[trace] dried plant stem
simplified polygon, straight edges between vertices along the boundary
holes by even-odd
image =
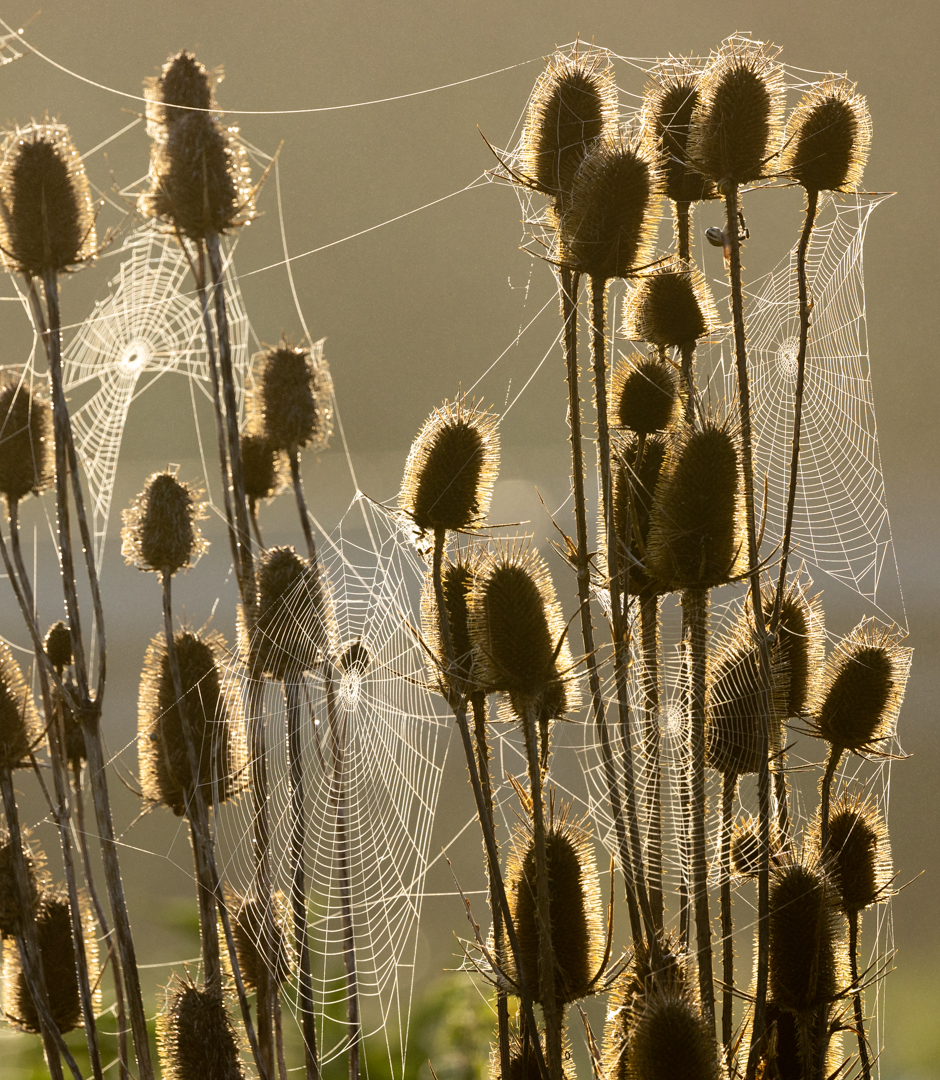
[[[303,713],[300,688],[297,682],[287,678],[283,683],[287,710],[288,757],[291,791],[289,814],[289,864],[291,872],[291,906],[298,956],[298,998],[305,1048],[305,1067],[308,1080],[318,1080],[320,1075],[317,1050],[309,941],[304,860],[306,837],[305,783],[302,759],[303,741],[302,725]]]
[[[297,447],[292,447],[288,454],[292,483],[309,559],[312,565],[317,565],[317,552],[305,499],[299,465],[299,453]]]
[[[721,878],[720,905],[722,943],[722,977],[723,981],[721,1026],[723,1043],[729,1073],[733,1073],[733,1012],[734,990],[734,949],[731,886],[731,838],[733,822],[733,805],[738,783],[736,774],[729,772],[724,774],[722,800],[720,865]]]
[[[690,261],[691,222],[691,203],[687,201],[674,202],[676,236],[678,257],[683,260]]]
[[[858,960],[858,948],[859,912],[854,909],[848,912],[849,932],[849,948],[855,1024],[863,1080],[871,1080],[871,1065],[867,1040],[865,1033],[861,991],[859,983]]]
[[[663,826],[659,671],[659,599],[655,592],[646,591],[639,598],[640,630],[643,664],[643,691],[646,726],[644,742],[648,820],[649,891],[651,911],[657,930],[662,931],[664,924],[663,871]]]
[[[274,1028],[278,1071],[279,1080],[287,1080],[287,1069],[284,1048],[281,1005],[279,995],[275,992],[273,1000]]]
[[[789,847],[790,833],[789,792],[785,770],[785,753],[781,750],[776,766],[776,770],[774,774],[774,790],[777,809],[777,823],[780,844],[784,848]]]
[[[265,551],[265,546],[260,529],[258,517],[257,499],[253,498],[249,498],[248,503],[248,509],[251,529],[256,543],[260,551]]]
[[[828,856],[828,852],[830,821],[830,799],[832,782],[843,752],[842,748],[832,745],[823,778],[821,782],[820,797],[820,855],[825,860]]]

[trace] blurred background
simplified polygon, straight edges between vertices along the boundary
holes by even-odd
[[[890,825],[899,884],[915,879],[893,902],[897,966],[888,983],[882,1075],[897,1080],[940,1078],[940,931],[937,916],[940,861],[940,740],[935,716],[940,642],[937,335],[940,82],[934,77],[940,8],[923,0],[894,9],[866,0],[848,6],[828,0],[723,0],[696,6],[679,0],[466,2],[241,2],[145,4],[135,0],[10,2],[0,15],[54,64],[17,45],[22,57],[0,68],[0,118],[6,126],[48,113],[68,123],[80,153],[97,146],[141,114],[140,83],[181,47],[193,50],[208,67],[225,66],[217,97],[247,141],[279,159],[284,238],[273,180],[260,193],[261,216],[239,238],[236,261],[245,308],[261,341],[303,335],[283,264],[285,242],[293,260],[298,298],[313,338],[325,337],[350,458],[340,442],[303,465],[310,507],[327,530],[340,520],[357,486],[379,501],[395,496],[410,442],[431,408],[489,372],[477,392],[500,412],[526,386],[502,426],[503,464],[491,519],[527,522],[543,548],[551,527],[542,505],[560,507],[568,493],[566,403],[554,303],[525,335],[516,335],[553,296],[550,269],[518,249],[524,235],[518,200],[506,186],[472,185],[494,162],[476,127],[497,146],[509,146],[544,55],[577,37],[634,58],[706,53],[736,30],[783,46],[782,60],[812,72],[845,71],[868,99],[875,131],[865,187],[898,193],[876,211],[868,231],[865,260],[869,348],[884,478],[906,608],[893,602],[892,615],[908,619],[916,657],[899,730],[908,759],[893,766]],[[184,480],[201,477],[188,388],[170,375],[132,404],[118,471],[103,579],[110,641],[106,734],[112,754],[129,745],[136,729],[136,683],[147,640],[160,626],[157,582],[124,566],[119,555],[119,513],[153,470],[176,463]],[[168,978],[167,960],[196,956],[190,866],[185,838],[159,813],[136,822],[137,800],[121,792],[132,917],[153,990]],[[434,982],[460,962],[454,934],[467,935],[459,902],[448,895],[426,900],[417,964],[413,1043],[420,1054],[451,1055],[455,1077],[488,1030],[477,998]],[[472,812],[459,760],[451,753],[430,850],[446,847],[468,889],[481,887],[479,843],[474,830],[460,831]],[[800,196],[793,191],[752,197],[745,207],[752,235],[744,257],[751,278],[776,265],[800,227]],[[177,587],[178,602],[195,626],[204,623],[221,597],[214,625],[234,637],[234,590],[220,556],[225,539],[214,519],[206,526],[216,550]],[[87,161],[90,178],[99,188],[126,188],[147,173],[149,143],[140,123]],[[63,322],[79,324],[106,293],[118,260],[105,259],[62,284]],[[1,287],[2,364],[25,363],[33,340],[9,283]],[[292,508],[285,496],[263,513],[267,542],[297,542]],[[867,611],[855,596],[815,575],[846,629]],[[31,1075],[19,1042],[2,1035],[0,1078]],[[453,996],[444,1036],[421,995],[432,983]],[[18,642],[23,636],[8,588],[0,592],[0,632]],[[618,66],[622,101],[644,89],[640,70]],[[47,526],[45,510],[29,507],[38,537]],[[445,874],[427,891],[453,892]],[[46,542],[38,571],[53,573]],[[388,100],[448,84],[435,92]]]

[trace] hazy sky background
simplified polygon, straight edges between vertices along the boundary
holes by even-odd
[[[171,52],[186,46],[209,66],[225,65],[217,100],[225,110],[288,110],[340,105],[400,95],[506,68],[501,74],[407,100],[305,115],[233,116],[247,140],[279,158],[287,243],[292,255],[319,247],[461,190],[494,164],[476,125],[497,145],[508,144],[544,55],[578,35],[626,56],[706,53],[736,29],[782,46],[784,61],[813,71],[846,71],[868,98],[875,134],[864,186],[899,193],[875,212],[867,237],[865,268],[872,377],[887,491],[916,656],[900,737],[914,759],[896,766],[891,822],[901,882],[928,870],[895,904],[899,953],[888,1008],[892,1075],[935,1076],[940,1047],[916,1049],[916,1031],[938,1015],[938,742],[936,730],[938,614],[938,391],[936,330],[940,225],[936,214],[940,101],[936,67],[940,5],[923,0],[893,7],[873,2],[675,2],[392,2],[159,3],[52,0],[27,27],[28,40],[59,64],[108,87],[135,94]],[[299,297],[314,337],[325,336],[349,446],[363,487],[381,499],[393,496],[409,443],[431,407],[476,381],[552,294],[550,270],[517,249],[522,237],[518,201],[507,187],[485,186],[293,263]],[[560,358],[556,350],[530,385],[501,431],[506,450],[501,509],[510,514],[513,496],[535,507],[533,481],[562,501],[566,490],[565,403]],[[30,54],[0,69],[0,120],[9,124],[48,112],[68,122],[80,151],[94,146],[133,119],[141,104],[80,82]],[[245,275],[283,260],[274,186],[269,182],[259,201],[263,215],[240,239],[236,262],[250,319],[262,341],[301,332],[283,267]],[[169,388],[133,410],[119,490],[134,491],[147,471],[195,454],[183,406]],[[770,269],[798,234],[801,204],[792,192],[775,203],[745,204],[753,236],[744,257],[749,273]],[[500,410],[520,389],[558,331],[553,308],[480,386],[483,396]],[[100,186],[129,184],[147,171],[149,142],[142,124],[89,162],[89,175]],[[313,508],[328,525],[335,520],[352,491],[338,449],[306,467]],[[78,323],[105,294],[117,260],[105,260],[63,286],[63,318]],[[0,304],[4,364],[24,361],[32,337],[21,308]],[[33,16],[36,1],[3,3],[0,15],[16,29]],[[616,71],[623,94],[642,92],[643,74],[623,66]],[[114,561],[122,586],[156,599]],[[133,702],[132,677],[122,699]]]

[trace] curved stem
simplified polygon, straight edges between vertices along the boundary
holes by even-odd
[[[737,776],[730,772],[724,775],[722,803],[720,868],[721,872],[720,906],[722,942],[722,975],[723,981],[722,1006],[722,1041],[729,1073],[733,1075],[733,1012],[734,990],[734,950],[731,887],[731,837],[733,822],[733,804],[737,788]]]
[[[854,909],[848,913],[849,929],[849,945],[855,1024],[863,1080],[871,1080],[871,1066],[867,1039],[865,1035],[864,1020],[862,1005],[861,988],[859,984],[858,961],[858,926],[859,912]]]
[[[250,526],[256,542],[260,551],[264,551],[265,547],[259,525],[258,514],[257,499],[250,497],[248,506],[250,522]]]
[[[309,561],[315,564],[317,560],[316,546],[311,527],[309,516],[307,509],[299,467],[299,453],[297,448],[293,447],[288,453],[292,483],[308,554]]]
[[[821,785],[820,812],[820,855],[825,861],[828,857],[829,832],[830,818],[830,797],[832,781],[842,755],[842,747],[832,746]]]

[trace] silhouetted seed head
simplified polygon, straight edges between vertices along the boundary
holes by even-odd
[[[658,224],[661,212],[657,176],[640,143],[606,139],[597,143],[586,156],[575,176],[570,201],[561,220],[561,262],[574,270],[604,280],[628,276],[650,263],[654,255]]]
[[[782,601],[777,643],[774,651],[779,652],[788,672],[789,690],[786,708],[788,717],[802,715],[816,694],[818,683],[825,665],[825,626],[823,609],[818,596],[808,598],[807,591],[812,582],[807,581],[803,586],[795,579],[788,584]],[[768,626],[775,600],[775,588],[765,588],[762,592],[762,607]],[[750,595],[746,607],[751,610]]]
[[[249,644],[260,670],[278,680],[299,679],[303,672],[312,670],[318,665],[330,642],[331,618],[329,600],[318,571],[289,546],[268,549],[260,555],[257,568],[258,612],[253,639]]]
[[[618,441],[612,465],[614,518],[615,533],[620,544],[619,563],[629,594],[635,595],[657,589],[657,584],[644,569],[646,557],[653,497],[666,455],[666,442],[660,437],[646,437],[642,457],[639,452],[639,440],[635,437]],[[598,516],[598,548],[605,556],[606,571],[606,530],[601,506]]]
[[[473,657],[469,621],[469,600],[474,577],[480,566],[479,557],[472,552],[459,554],[455,562],[445,561],[442,568],[442,585],[455,666],[457,687],[469,688],[472,678]],[[436,662],[431,673],[432,681],[443,690],[445,679],[444,674],[449,668],[442,631],[442,624],[436,600],[432,573],[428,572],[425,581],[421,603],[422,634]]]
[[[0,198],[4,207],[0,217],[0,245],[5,265],[22,274],[41,278],[44,274],[61,272],[92,259],[95,252],[94,210],[84,167],[65,125],[47,121],[34,122],[9,134],[0,153]]]
[[[830,814],[827,865],[838,889],[842,909],[847,912],[860,911],[876,903],[888,901],[893,872],[890,846],[886,824],[876,805],[870,800],[863,801],[860,796],[845,794],[834,805]]]
[[[461,398],[454,402],[446,402],[428,418],[412,445],[406,464],[399,501],[400,508],[414,523],[422,534],[440,528],[451,530],[472,528],[485,520],[499,467],[499,449],[497,420],[494,415],[468,404]]]
[[[13,371],[0,373],[0,492],[9,504],[20,500],[31,494],[38,494],[52,483],[54,476],[54,444],[51,406],[37,392],[32,392],[22,378]]]
[[[65,1033],[82,1025],[81,1005],[73,943],[69,902],[64,894],[48,893],[40,898],[36,914],[36,928],[47,990],[50,1015],[61,1033]],[[41,1032],[39,1017],[20,965],[19,950],[12,940],[4,945],[4,1011],[8,1019],[21,1030],[37,1034]],[[96,980],[97,942],[94,924],[87,906],[82,902],[82,920],[84,931],[84,943],[92,985]],[[94,993],[93,1004],[100,1003],[100,993]]]
[[[620,357],[614,368],[610,404],[610,426],[624,428],[643,435],[663,431],[669,427],[673,419],[678,398],[677,380],[671,366],[659,360],[636,352],[627,357]]]
[[[204,504],[197,502],[197,494],[191,486],[178,480],[172,472],[157,472],[149,477],[143,489],[128,509],[123,512],[122,551],[126,561],[141,570],[173,574],[194,564],[209,545],[194,522],[205,516]]]
[[[0,640],[0,770],[29,765],[28,754],[41,738],[42,727],[31,691],[8,645]]]
[[[739,184],[750,182],[777,170],[770,158],[779,149],[785,104],[785,91],[782,66],[775,61],[779,51],[771,45],[734,36],[725,41],[704,72],[701,85],[701,102],[693,119],[688,148],[689,157],[697,169],[717,184],[727,180]]]
[[[196,787],[206,804],[230,800],[244,787],[246,764],[245,736],[236,692],[224,681],[221,666],[227,648],[223,639],[217,634],[199,634],[185,630],[173,635],[189,722],[200,770],[194,785],[178,704],[163,636],[156,637],[147,649],[139,692],[138,721],[138,754],[141,789],[146,800],[169,807],[179,817]]]
[[[806,189],[816,191],[826,190],[839,191],[853,190],[858,187],[869,154],[872,130],[871,120],[865,98],[855,93],[855,85],[842,77],[831,76],[814,86],[804,96],[788,120],[780,168]]]
[[[517,1030],[510,1025],[509,1038],[510,1066],[507,1080],[540,1080],[540,1074],[536,1057],[530,1046],[522,1040]],[[575,1080],[567,1031],[563,1031],[562,1040],[562,1048],[563,1080]],[[502,1080],[502,1074],[499,1047],[498,1043],[491,1047],[490,1059],[489,1080]],[[539,1031],[539,1040],[545,1057],[545,1045],[544,1032]]]
[[[72,663],[72,652],[71,635],[68,625],[60,620],[51,626],[47,632],[44,643],[45,652],[53,666],[60,673]]]
[[[636,1014],[625,1050],[622,1070],[615,1074],[615,1080],[719,1080],[722,1074],[719,1056],[713,1033],[702,1017],[700,1009],[690,993],[656,990],[649,994]]]
[[[550,912],[552,943],[555,954],[555,990],[559,1006],[577,1000],[592,992],[603,964],[606,924],[601,902],[599,881],[590,833],[586,824],[568,818],[567,806],[550,825],[546,839],[550,890]],[[528,825],[524,825],[515,835],[507,869],[506,885],[513,922],[518,940],[524,976],[535,1000],[540,1002],[538,969],[539,929],[534,838]],[[511,953],[501,960],[511,978],[517,979]]]
[[[692,118],[700,98],[701,71],[682,58],[669,60],[653,72],[653,80],[647,88],[642,111],[641,124],[648,152],[663,178],[665,194],[675,202],[690,202],[713,198],[715,194],[712,183],[688,165],[687,146]]]
[[[33,917],[39,898],[38,883],[41,873],[41,853],[34,852],[25,835],[20,836],[26,865],[29,888],[29,901],[25,913],[16,882],[12,847],[9,832],[4,828],[0,832],[0,938],[21,934],[24,926],[24,917],[28,919]]]
[[[617,94],[609,63],[596,54],[585,56],[556,54],[538,79],[529,102],[522,144],[522,166],[524,174],[534,181],[540,190],[562,204],[570,191],[574,176],[590,146],[616,124]]]
[[[557,651],[564,631],[564,622],[547,566],[534,549],[515,546],[489,554],[475,579],[471,596],[470,623],[477,677],[489,692],[502,691],[535,704],[550,683],[556,679],[558,666],[571,669],[570,656]]]
[[[167,989],[166,1002],[157,1019],[157,1039],[163,1078],[167,1080],[243,1080],[244,1072],[239,1056],[238,1040],[223,998],[211,991],[198,988],[190,981],[176,979]]]
[[[284,480],[280,454],[263,435],[250,432],[243,432],[240,437],[240,446],[246,497],[250,500],[256,501],[272,497],[282,489]]]
[[[703,276],[697,268],[676,259],[652,271],[641,278],[626,308],[623,328],[624,336],[632,340],[641,340],[660,347],[678,347],[712,334],[721,325],[713,299]]]
[[[732,832],[731,843],[731,861],[735,873],[745,878],[755,878],[759,872],[761,846],[758,821],[749,815],[736,823]],[[776,859],[777,844],[771,827],[771,847],[770,858],[772,866]]]
[[[648,569],[668,589],[706,589],[726,583],[733,575],[735,562],[742,545],[742,530],[740,498],[739,454],[736,437],[728,423],[706,418],[694,426],[688,424],[672,436],[654,496],[646,562]]]
[[[253,359],[255,386],[251,407],[256,426],[274,449],[293,453],[299,448],[318,450],[326,446],[332,433],[333,416],[332,407],[333,384],[321,341],[311,350],[293,346],[283,338],[279,346],[258,354]]]
[[[497,720],[503,722],[514,722],[525,719],[526,708],[533,708],[536,720],[542,725],[555,720],[568,720],[581,707],[582,697],[579,682],[566,664],[570,657],[564,646],[555,667],[557,675],[548,682],[534,699],[510,694],[500,696],[497,712]]]
[[[144,80],[145,94],[148,100],[148,132],[153,136],[153,125],[164,125],[168,127],[191,110],[208,111],[214,107],[212,86],[219,80],[218,74],[210,75],[204,66],[193,54],[183,50],[168,59],[158,77]]]
[[[863,619],[830,653],[812,710],[815,720],[814,732],[835,747],[855,752],[871,751],[894,734],[910,668],[911,650],[900,645],[901,634],[878,627],[872,619]]]
[[[285,907],[283,893],[275,892],[270,898],[229,896],[228,902],[232,915],[232,929],[241,976],[248,992],[256,991],[265,984],[280,986],[290,978],[292,968],[290,947],[285,929]],[[270,921],[266,927],[266,909],[270,905]]]
[[[769,911],[769,992],[774,1001],[783,1008],[799,1013],[808,1011],[835,1000],[848,985],[845,975],[837,890],[817,862],[792,858],[781,858],[771,872]]]

